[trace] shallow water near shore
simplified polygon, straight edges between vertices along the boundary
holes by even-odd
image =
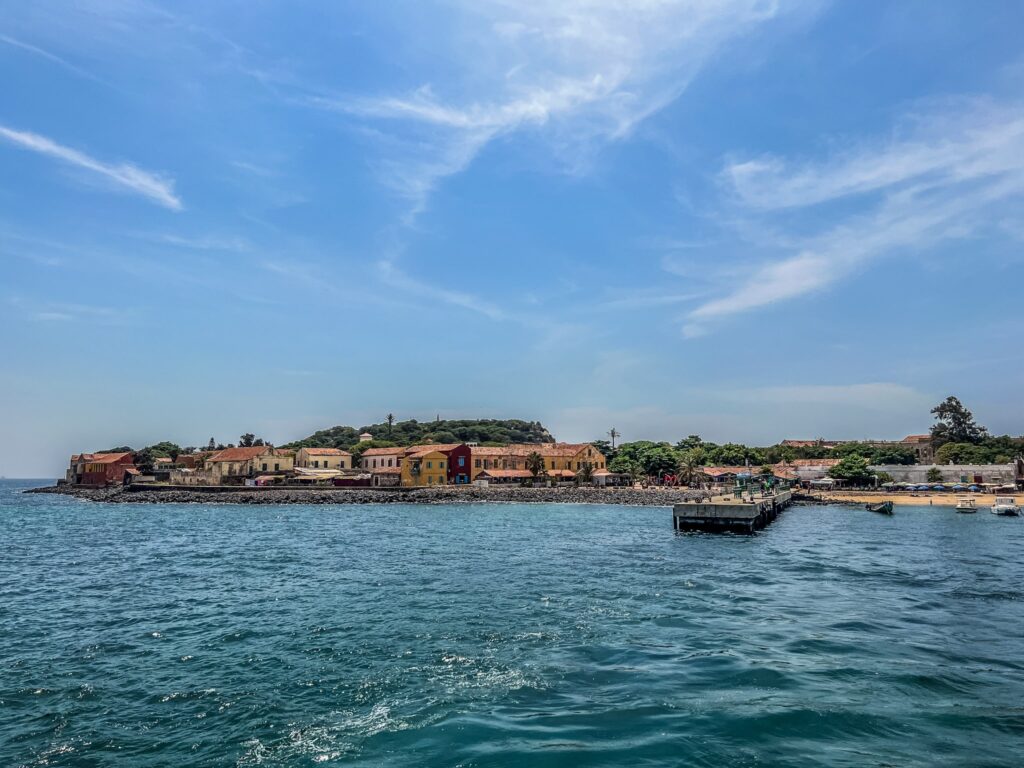
[[[754,537],[674,534],[668,509],[595,505],[279,506],[94,504],[63,496],[17,493],[40,482],[1,481],[0,494],[0,766],[314,766],[513,766],[636,765],[751,766],[1009,766],[1019,764],[1024,727],[1024,520],[902,506],[892,518],[840,506],[794,507]]]

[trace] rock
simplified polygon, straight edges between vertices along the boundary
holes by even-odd
[[[701,492],[675,488],[615,488],[573,487],[539,488],[515,486],[450,486],[406,489],[336,488],[287,489],[250,487],[205,489],[163,486],[133,490],[124,487],[90,488],[71,486],[54,486],[25,491],[35,493],[58,493],[96,502],[125,503],[273,504],[380,504],[527,503],[606,504],[640,506],[670,506],[700,497]]]

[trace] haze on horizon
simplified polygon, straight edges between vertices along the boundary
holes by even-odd
[[[932,405],[955,393],[993,433],[1023,434],[1024,122],[1024,7],[1018,1],[865,3],[806,0],[474,2],[356,4],[229,3],[43,0],[6,4],[0,25],[0,323],[0,476],[57,476],[71,452],[168,439],[188,446],[253,432],[279,444],[337,424],[360,425],[397,418],[518,418],[542,421],[560,440],[596,440],[614,425],[626,440],[685,437],[769,445],[787,437],[894,438],[928,430]]]

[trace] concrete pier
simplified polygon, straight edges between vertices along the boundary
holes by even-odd
[[[751,533],[762,528],[771,523],[782,509],[789,505],[792,499],[792,491],[786,490],[767,495],[755,494],[752,499],[746,494],[741,499],[732,495],[712,497],[708,500],[695,502],[675,504],[673,508],[673,526],[676,531],[702,531]]]

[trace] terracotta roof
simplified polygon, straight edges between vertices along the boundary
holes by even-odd
[[[335,448],[304,448],[304,449],[308,455],[317,456],[351,456],[350,452]]]
[[[247,461],[271,451],[267,446],[253,446],[251,447],[240,447],[224,449],[215,454],[208,459],[211,462],[224,462]]]
[[[406,458],[420,458],[434,453],[438,453],[442,455],[446,455],[448,451],[445,451],[443,446],[438,447],[432,446],[422,446],[410,451],[406,453]]]
[[[493,447],[474,447],[470,449],[473,456],[516,456],[525,457],[535,452],[544,457],[555,457],[574,456],[592,445],[588,443],[577,444],[565,443],[544,443],[542,444],[512,444],[507,446]],[[600,452],[594,448],[595,454]]]
[[[386,475],[395,474],[401,474],[401,467],[387,467],[385,468],[372,468],[368,470],[371,474],[382,474]]]
[[[504,470],[488,469],[480,472],[476,477],[486,476],[496,478],[532,478],[532,473],[527,470]]]
[[[565,477],[574,478],[577,474],[571,470],[561,469],[559,470],[547,470],[547,475],[552,476],[561,477]]]
[[[463,444],[461,443],[456,443],[454,444],[426,444],[410,446],[406,449],[408,454],[419,453],[430,451],[439,451],[445,453],[447,453],[457,448]]]
[[[728,474],[739,474],[744,473],[757,474],[759,468],[740,466],[719,466],[717,467],[703,467],[701,471],[710,476],[718,476]]]
[[[171,458],[167,457],[157,457],[154,463],[173,463]]]
[[[371,448],[361,452],[363,457],[368,456],[395,455],[404,454],[407,448],[399,446],[393,446],[395,447],[379,448]]]
[[[927,435],[910,435],[904,438],[901,442],[925,442],[931,440],[931,434]]]
[[[102,453],[92,454],[85,460],[90,463],[96,463],[103,464],[116,463],[125,457],[129,457],[133,454],[129,452],[125,452],[121,453]]]

